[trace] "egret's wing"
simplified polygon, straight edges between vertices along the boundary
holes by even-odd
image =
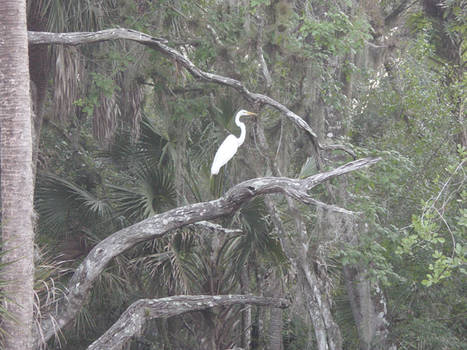
[[[214,158],[211,169],[211,174],[215,175],[219,173],[220,168],[224,165],[236,154],[238,147],[238,142],[237,138],[233,135],[229,135],[223,142],[217,151]]]

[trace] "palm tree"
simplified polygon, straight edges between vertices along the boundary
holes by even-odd
[[[77,152],[72,151],[73,146],[61,132],[51,138],[56,141],[55,137],[64,137],[63,147],[60,152],[69,168],[64,168],[58,163],[44,164],[45,169],[39,172],[37,184],[35,205],[39,216],[38,227],[41,237],[41,244],[51,246],[57,254],[53,259],[64,267],[72,268],[99,241],[122,226],[135,222],[173,206],[175,202],[175,195],[168,158],[162,153],[166,143],[156,132],[149,120],[143,120],[141,127],[141,137],[135,143],[128,137],[118,137],[114,140],[121,142],[115,144],[106,151],[92,151],[91,144]],[[65,333],[71,348],[79,348],[87,339],[91,340],[110,326],[127,302],[131,302],[138,293],[132,286],[142,284],[128,272],[128,256],[122,255],[115,259],[98,280],[91,297],[89,305],[83,310],[75,321],[75,327]],[[106,165],[106,172],[96,180],[92,176],[95,171],[99,171],[96,164],[89,156],[89,152],[98,156],[98,162]],[[59,290],[62,280],[56,278],[54,290]],[[108,313],[109,305],[113,305],[114,313]],[[89,165],[85,170],[82,166],[83,162]],[[52,168],[61,175],[51,173]],[[67,161],[68,157],[73,158],[73,162]]]
[[[32,149],[30,88],[29,81],[27,32],[26,23],[26,1],[3,1],[0,5],[0,15],[2,23],[0,31],[3,42],[0,48],[0,57],[3,63],[0,68],[0,75],[3,81],[0,90],[0,97],[2,101],[0,108],[0,144],[2,219],[3,264],[2,277],[7,283],[4,288],[3,308],[12,316],[3,319],[4,347],[10,349],[21,349],[28,350],[32,348],[33,299],[34,253]]]

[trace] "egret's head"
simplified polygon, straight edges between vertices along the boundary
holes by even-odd
[[[243,116],[255,116],[258,114],[245,110],[241,110],[237,113],[237,117],[239,118]]]

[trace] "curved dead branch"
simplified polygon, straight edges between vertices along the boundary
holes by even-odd
[[[227,191],[223,197],[207,202],[203,202],[179,207],[151,217],[133,225],[116,232],[100,242],[94,247],[76,270],[68,285],[66,295],[58,304],[40,323],[41,329],[36,330],[36,344],[51,338],[59,330],[73,320],[83,306],[95,280],[97,279],[111,259],[141,242],[151,239],[162,237],[171,231],[197,222],[214,219],[234,213],[245,203],[257,196],[266,194],[281,193],[304,203],[323,206],[330,210],[336,210],[347,214],[352,213],[344,209],[319,202],[312,198],[308,193],[310,189],[332,178],[375,164],[381,158],[364,158],[346,164],[333,170],[317,174],[304,179],[294,179],[283,177],[270,177],[251,179],[236,185]]]
[[[219,306],[245,305],[246,304],[252,305],[271,306],[277,308],[286,308],[289,304],[288,300],[277,298],[271,298],[248,295],[220,295],[216,296],[206,295],[188,295],[184,296],[176,296],[157,299],[141,299],[130,305],[127,309],[113,325],[98,339],[89,346],[87,350],[108,349],[106,350],[120,349],[134,336],[140,334],[145,323],[151,319],[160,318],[167,318],[189,312],[203,310]]]
[[[118,39],[129,40],[135,41],[158,51],[171,58],[190,72],[194,77],[208,82],[212,82],[233,88],[239,92],[248,100],[253,103],[259,104],[268,105],[283,113],[288,118],[297,126],[308,133],[316,150],[333,150],[338,149],[347,152],[355,159],[357,155],[350,149],[342,145],[338,145],[328,146],[319,142],[317,135],[308,124],[298,115],[279,102],[266,95],[250,92],[243,83],[235,79],[207,72],[200,69],[192,62],[178,51],[166,45],[167,39],[153,37],[137,31],[121,28],[116,28],[93,32],[81,32],[61,33],[39,32],[28,31],[28,40],[30,45],[50,44],[73,45],[78,45]]]
[[[167,43],[167,39],[153,37],[144,33],[129,29],[119,28],[114,28],[93,32],[76,32],[62,33],[40,32],[28,31],[28,41],[30,45],[40,45],[55,44],[76,46],[78,45],[119,39],[136,41],[142,44],[145,44],[155,42],[162,42]]]

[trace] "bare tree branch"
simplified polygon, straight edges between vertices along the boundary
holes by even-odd
[[[132,336],[140,334],[145,323],[151,319],[160,318],[167,318],[189,312],[203,310],[219,306],[243,305],[248,304],[266,306],[271,306],[277,308],[286,308],[289,304],[288,300],[277,298],[271,298],[246,295],[220,295],[216,296],[206,295],[187,295],[185,296],[176,296],[157,299],[142,299],[137,301],[130,305],[117,321],[98,339],[89,346],[88,350],[106,349],[108,350],[121,349],[129,341]]]
[[[340,149],[352,155],[356,159],[355,155],[348,147],[335,145],[332,147],[320,143],[316,134],[308,124],[299,116],[277,101],[266,95],[250,92],[243,83],[237,80],[219,75],[203,71],[194,64],[186,57],[176,50],[166,45],[167,40],[162,38],[156,38],[140,32],[128,29],[120,28],[116,28],[95,32],[81,32],[61,33],[39,32],[28,31],[28,35],[29,45],[47,44],[78,45],[118,39],[129,40],[135,41],[165,54],[189,71],[194,77],[208,82],[212,82],[230,87],[235,89],[239,92],[248,100],[254,103],[268,105],[283,113],[288,118],[297,126],[307,132],[314,146],[318,150],[329,150]]]
[[[167,39],[158,38],[130,29],[118,28],[114,28],[93,32],[78,32],[62,33],[40,32],[28,31],[28,41],[30,45],[51,44],[56,44],[76,46],[78,45],[119,39],[135,41],[145,45],[157,42],[162,42],[167,43]]]
[[[212,231],[218,232],[227,235],[244,234],[243,230],[237,229],[232,229],[226,228],[218,224],[206,221],[199,221],[189,226],[192,227],[197,227]]]
[[[238,184],[227,191],[225,195],[215,200],[188,205],[176,208],[149,218],[116,232],[100,242],[94,247],[76,270],[68,285],[68,289],[65,296],[51,312],[40,322],[41,330],[36,330],[36,342],[47,341],[59,330],[73,320],[84,304],[94,282],[102,272],[111,259],[139,243],[147,240],[161,237],[175,229],[201,221],[214,219],[234,213],[245,203],[257,196],[266,194],[281,193],[309,204],[316,204],[316,200],[312,200],[307,192],[316,186],[330,179],[374,164],[381,158],[364,158],[346,164],[330,171],[317,174],[304,179],[294,179],[283,177],[270,177],[251,179]],[[325,205],[332,210],[338,207]],[[340,212],[346,212],[345,209],[338,208]]]
[[[351,148],[344,145],[338,144],[322,144],[320,145],[323,150],[329,150],[327,151],[336,150],[340,150],[345,152],[351,155],[353,157],[354,161],[357,157],[355,153]]]

